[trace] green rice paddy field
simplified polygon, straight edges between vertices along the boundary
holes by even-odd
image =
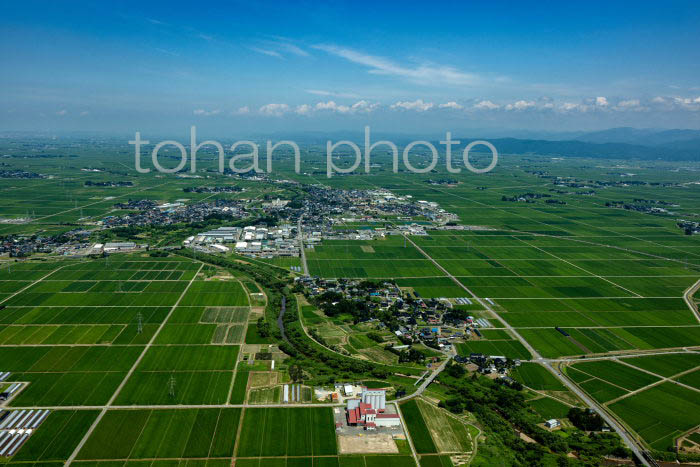
[[[425,297],[476,297],[493,301],[492,309],[545,358],[618,355],[620,359],[582,362],[567,366],[566,375],[621,419],[651,447],[666,450],[676,436],[699,425],[697,353],[632,357],[637,352],[700,347],[700,323],[681,297],[700,277],[700,236],[684,235],[676,219],[695,216],[700,210],[696,167],[656,161],[633,162],[506,156],[490,175],[450,174],[460,182],[450,187],[426,184],[435,174],[380,173],[324,180],[330,187],[360,189],[386,188],[398,195],[436,203],[459,217],[458,225],[479,227],[472,230],[427,230],[428,235],[404,239],[398,236],[369,241],[327,241],[306,252],[312,276],[391,279]],[[84,465],[99,460],[154,458],[152,465],[169,463],[170,455],[182,456],[199,465],[230,465],[231,457],[252,454],[237,460],[238,466],[279,465],[385,466],[413,464],[406,456],[338,456],[330,439],[334,429],[324,422],[297,443],[290,442],[289,415],[269,409],[206,408],[195,406],[242,400],[245,378],[236,368],[242,343],[265,342],[253,326],[247,326],[248,292],[256,288],[243,279],[208,280],[198,273],[202,264],[176,257],[152,258],[145,255],[115,255],[107,260],[27,261],[0,265],[0,371],[12,371],[11,379],[30,383],[10,402],[13,408],[45,406],[56,409],[12,460],[27,462],[65,461],[109,399],[126,408],[109,409],[77,457]],[[132,198],[175,202],[193,182],[187,179],[120,176],[118,160],[102,157],[101,151],[52,142],[64,156],[53,159],[19,158],[23,169],[50,174],[54,179],[3,179],[0,212],[9,220],[33,213],[31,223],[0,223],[0,233],[59,233],[72,229],[84,217],[96,221],[109,214],[116,203]],[[457,346],[460,353],[480,352],[528,359],[532,357],[514,335],[486,335]],[[415,411],[403,405],[415,443],[424,453],[421,465],[448,465],[415,424]],[[558,383],[528,363],[515,372],[515,378],[538,390],[558,390]],[[640,203],[672,205],[673,215],[654,215],[606,206],[606,202]],[[506,200],[526,192],[545,194],[566,204],[520,203]],[[220,197],[255,197],[265,192],[255,181],[225,179],[247,190]],[[255,437],[246,433],[256,420],[263,424],[271,416],[285,421],[284,427],[265,428]],[[87,180],[134,179],[131,187],[84,186]],[[157,437],[176,426],[184,429],[172,434],[181,441],[175,448]],[[319,183],[314,177],[281,169],[284,176],[302,183]],[[110,441],[111,458],[96,457],[100,438]],[[77,171],[74,167],[95,165],[116,171],[96,174]],[[544,415],[563,409],[543,400],[534,407]],[[192,404],[194,409],[127,408],[145,404],[157,406]],[[328,418],[319,407],[298,416],[308,420]],[[476,309],[476,314],[502,329],[502,324],[486,310]],[[119,426],[141,426],[139,434],[126,436]],[[188,192],[188,202],[198,202],[209,194]],[[271,446],[270,436],[285,437],[284,446]],[[584,194],[575,186],[595,186]],[[229,435],[242,429],[234,445]],[[2,143],[4,154],[17,149]],[[286,269],[297,261],[279,262]],[[289,449],[300,457],[284,457]],[[633,180],[621,174],[633,171]]]
[[[567,375],[591,396],[618,416],[634,430],[654,449],[664,450],[672,446],[675,438],[700,424],[699,407],[698,403],[700,390],[684,384],[683,377],[693,375],[700,366],[700,354],[690,353],[678,353],[665,355],[654,355],[621,359],[620,361],[604,360],[575,364],[567,368]],[[683,384],[677,384],[673,381],[678,381]]]
[[[11,372],[9,380],[27,383],[9,404],[17,408],[47,407],[54,410],[12,459],[26,461],[63,461],[70,456],[99,412],[91,407],[102,407],[109,403],[128,405],[224,404],[228,401],[245,325],[249,314],[247,293],[238,280],[209,280],[197,274],[202,265],[187,260],[130,255],[93,261],[28,262],[12,265],[12,274],[3,267],[3,290],[8,291],[0,317],[0,356],[3,371]],[[231,440],[215,441],[208,451],[196,438],[202,428],[234,439],[240,410],[223,411],[221,418],[218,410],[194,409],[190,411],[146,410],[108,411],[85,449],[89,459],[164,455],[167,449],[152,445],[152,439],[140,438],[140,422],[145,433],[152,429],[161,434],[170,425],[182,435],[182,428],[190,423],[194,435],[179,454],[185,457],[224,457],[232,455]],[[212,344],[218,325],[236,329],[234,339]],[[123,434],[127,431],[135,436],[130,447]],[[233,423],[232,434],[222,431],[228,422]],[[105,442],[120,438],[124,443]]]
[[[186,261],[129,257],[91,262],[24,263],[13,266],[14,273],[2,286],[7,295],[0,319],[0,359],[3,371],[11,371],[11,380],[30,383],[10,402],[15,408],[52,407],[49,417],[13,458],[11,463],[64,462],[86,438],[76,457],[76,465],[115,463],[141,465],[145,462],[156,465],[176,462],[219,466],[230,465],[232,458],[239,458],[239,465],[289,465],[352,466],[359,462],[363,465],[412,465],[411,456],[338,456],[331,408],[212,408],[205,406],[244,403],[249,372],[236,369],[249,311],[246,291],[258,287],[249,280],[244,288],[238,280],[208,280],[196,274],[201,265]],[[110,399],[114,407],[106,411],[88,437],[87,432]],[[222,328],[226,331],[223,341],[215,342]],[[237,335],[233,343],[227,338],[233,331]],[[151,408],[168,405],[182,408]]]

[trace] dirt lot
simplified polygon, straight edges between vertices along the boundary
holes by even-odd
[[[356,435],[344,435],[338,436],[339,446],[339,453],[344,454],[371,453],[398,453],[398,448],[391,435],[378,433],[372,434],[363,433]]]

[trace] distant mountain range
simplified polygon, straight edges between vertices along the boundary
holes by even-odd
[[[573,139],[593,143],[622,143],[654,146],[693,141],[700,141],[700,131],[687,129],[683,130],[679,129],[663,130],[643,129],[639,129],[627,127],[621,127],[600,131],[585,133]]]
[[[637,129],[633,128],[615,128],[606,130],[579,134],[578,136],[567,135],[561,140],[555,136],[545,139],[499,138],[488,140],[496,146],[500,153],[523,154],[528,153],[561,157],[579,157],[660,160],[679,161],[700,161],[700,131],[675,129],[669,130]],[[475,138],[466,138],[467,142]]]

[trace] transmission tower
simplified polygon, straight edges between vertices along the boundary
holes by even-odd
[[[171,376],[168,383],[169,392],[169,396],[172,398],[176,397],[175,396],[175,392],[176,382],[175,378],[171,374]]]
[[[142,317],[142,315],[140,311],[137,315],[137,332],[138,334],[142,334],[143,330]]]

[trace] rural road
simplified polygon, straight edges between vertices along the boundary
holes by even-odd
[[[700,313],[697,306],[692,299],[692,297],[697,291],[700,287],[700,279],[697,282],[687,289],[684,293],[683,298],[687,305],[693,313],[699,323],[700,321]]]
[[[629,432],[599,404],[589,397],[565,376],[554,368],[550,362],[542,357],[526,340],[489,305],[486,301],[482,300],[422,249],[408,236],[404,234],[403,236],[424,256],[428,259],[447,276],[451,279],[497,319],[507,330],[511,332],[534,357],[532,361],[536,361],[541,363],[559,380],[590,407],[592,407],[603,419],[610,426],[617,432],[630,450],[632,450],[642,464],[648,467],[651,466],[645,454],[645,450]]]
[[[162,322],[126,375],[114,393],[90,427],[65,463],[66,466],[71,465],[77,455],[108,410],[112,405],[121,391],[136,369],[174,312],[203,267],[205,263],[202,263],[179,297],[175,304],[171,308],[168,314]]]
[[[305,276],[309,276],[309,273],[307,261],[304,248],[303,237],[303,216],[300,216],[297,225],[298,235],[298,239],[302,264],[303,272]]]

